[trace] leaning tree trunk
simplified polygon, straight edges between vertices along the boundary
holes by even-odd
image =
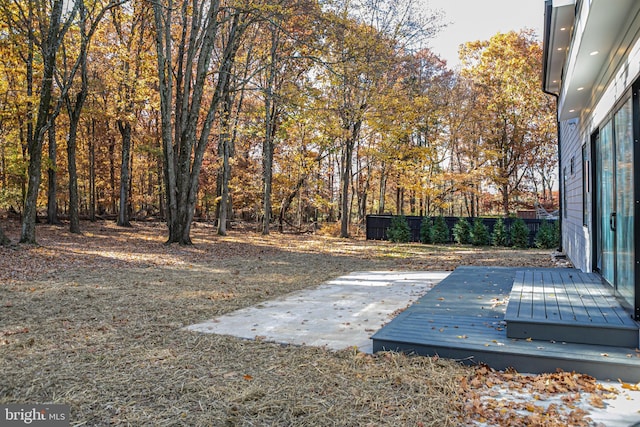
[[[283,200],[280,211],[279,216],[279,232],[284,232],[284,225],[286,213],[294,199],[299,194],[300,190],[306,181],[308,174],[304,173],[298,180],[296,184],[287,197]]]
[[[55,65],[58,49],[65,31],[61,31],[61,18],[63,10],[63,0],[55,0],[50,15],[50,19],[47,34],[42,46],[43,75],[40,90],[40,97],[34,134],[28,145],[29,160],[28,171],[28,184],[23,217],[20,242],[35,244],[36,240],[35,224],[36,224],[38,194],[41,181],[42,151],[44,137],[51,123],[50,110],[52,96]]]

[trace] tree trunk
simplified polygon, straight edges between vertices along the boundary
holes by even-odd
[[[0,246],[7,246],[11,244],[11,240],[5,235],[3,230],[0,226]]]
[[[218,222],[217,233],[223,236],[227,234],[227,226],[229,203],[229,191],[230,169],[231,145],[230,118],[232,106],[231,98],[227,87],[224,105],[221,121],[220,150],[219,156],[222,156],[222,167],[220,171],[221,178],[220,183],[220,200],[218,212]]]
[[[343,166],[342,164],[343,171],[341,179],[342,179],[341,204],[341,230],[340,237],[347,238],[349,237],[349,228],[350,218],[349,199],[350,184],[352,173],[352,160],[355,143],[355,140],[351,135],[345,144],[343,158]]]
[[[116,144],[115,137],[110,134],[110,124],[108,120],[106,122],[106,130],[109,140],[108,148],[109,166],[109,184],[111,196],[110,199],[110,205],[109,209],[112,214],[117,211],[116,204],[117,197],[116,182],[116,167],[115,150]]]
[[[20,242],[25,243],[36,244],[36,232],[35,228],[37,213],[37,201],[41,178],[42,150],[44,137],[53,119],[49,113],[52,97],[54,71],[57,54],[64,31],[61,31],[61,17],[63,9],[63,0],[54,0],[50,15],[50,19],[47,31],[47,35],[42,46],[43,75],[40,90],[40,98],[33,137],[28,144],[29,161],[28,170],[28,184],[22,224]]]
[[[509,216],[509,192],[508,183],[502,185],[501,194],[502,192],[502,203],[503,213],[505,217],[505,218]]]
[[[246,28],[245,13],[239,10],[229,9],[229,18],[219,22],[220,1],[201,2],[194,0],[181,8],[174,5],[173,0],[165,4],[161,1],[153,2],[160,94],[162,134],[167,202],[168,243],[191,244],[190,231],[197,200],[200,173],[212,126],[230,79],[241,37]],[[208,86],[208,80],[216,66],[212,64],[213,52],[217,42],[224,42],[217,68],[217,80],[207,106],[204,89]],[[186,37],[184,30],[181,37],[174,37],[171,25],[175,20],[172,15],[174,10],[179,10],[182,28],[191,27],[191,37]],[[172,53],[178,48],[185,53],[186,62],[178,55],[179,61],[174,65]],[[217,37],[221,25],[227,25],[225,38]]]
[[[75,108],[70,111],[70,122],[67,148],[69,183],[69,206],[70,232],[80,234],[79,215],[79,204],[76,158],[77,132],[82,105],[84,96],[80,93],[77,95]]]
[[[95,222],[96,220],[96,186],[95,163],[95,141],[96,135],[95,130],[96,120],[92,119],[90,124],[89,133],[88,149],[89,167],[89,217],[90,221]]]
[[[131,227],[130,221],[129,202],[130,165],[131,151],[131,124],[128,122],[124,123],[120,119],[116,122],[122,138],[122,150],[120,176],[120,187],[119,210],[117,224],[118,226],[127,227]]]
[[[279,215],[279,231],[284,233],[284,221],[286,213],[290,206],[292,202],[299,193],[306,180],[308,174],[303,174],[298,180],[296,184],[292,190],[287,197],[283,200]]]
[[[71,104],[71,99],[67,92],[64,97],[69,117],[69,130],[67,146],[69,183],[69,202],[70,232],[80,234],[78,185],[76,160],[77,142],[77,136],[81,114],[84,104],[88,94],[88,78],[87,55],[89,39],[90,35],[86,31],[87,14],[83,4],[79,7],[81,35],[81,44],[77,62],[77,66],[80,68],[81,82],[80,88],[75,97],[75,103]],[[73,81],[77,68],[73,69],[69,76],[69,82],[64,85],[70,85]]]
[[[279,28],[275,25],[271,25],[271,41],[270,62],[267,71],[267,79],[265,91],[265,136],[263,144],[263,217],[262,235],[268,235],[271,221],[272,209],[271,195],[272,191],[273,162],[275,133],[276,129],[276,107],[274,93],[274,85],[277,69],[277,47],[279,35]]]
[[[359,184],[358,195],[358,217],[359,221],[363,221],[366,217],[367,211],[367,204],[371,182],[371,164],[368,158],[367,160],[366,171],[366,176],[363,183]],[[358,182],[363,181],[359,178]]]
[[[380,177],[379,199],[378,214],[383,214],[385,209],[385,197],[386,193],[387,175],[384,161],[381,168]]]
[[[49,164],[47,169],[48,175],[48,192],[47,215],[47,224],[59,224],[60,222],[57,215],[57,198],[56,200],[57,192],[57,153],[56,132],[55,123],[52,123],[48,131],[48,141],[49,143],[48,148]]]
[[[4,144],[0,144],[0,169],[2,173],[0,177],[0,184],[3,188],[7,188],[7,181],[6,160],[5,146]]]
[[[273,155],[274,147],[270,136],[264,137],[263,148],[263,210],[262,233],[264,235],[268,235],[270,231],[271,213],[272,208],[271,197],[272,189]]]

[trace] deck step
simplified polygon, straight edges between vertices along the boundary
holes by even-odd
[[[624,347],[574,343],[551,339],[543,340],[508,338],[505,323],[507,304],[517,273],[527,268],[497,267],[475,267],[467,266],[458,268],[436,286],[372,336],[374,352],[389,350],[455,359],[465,363],[484,363],[495,369],[513,368],[520,372],[536,373],[553,372],[559,369],[584,373],[603,380],[610,379],[635,383],[640,381],[640,351],[636,345]],[[573,275],[579,272],[574,269],[546,269],[534,268],[527,270],[545,274],[561,272]]]
[[[572,270],[542,271],[531,270],[516,272],[505,316],[507,338],[526,339],[633,348],[638,348],[639,344],[640,327],[620,305],[598,275]]]

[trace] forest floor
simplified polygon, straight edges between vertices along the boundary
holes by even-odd
[[[568,407],[585,392],[595,404],[607,395],[592,378],[576,374],[533,376],[494,372],[485,367],[465,367],[451,360],[387,353],[371,355],[352,349],[333,351],[322,348],[289,346],[185,331],[184,327],[297,290],[309,288],[354,271],[389,270],[452,270],[460,265],[523,266],[554,267],[551,251],[484,248],[450,245],[395,244],[358,238],[342,239],[319,234],[304,235],[273,233],[267,237],[249,230],[232,230],[227,237],[217,236],[211,224],[193,224],[193,246],[165,245],[166,227],[160,223],[134,223],[132,228],[120,228],[111,222],[83,223],[83,235],[71,235],[66,228],[39,224],[37,231],[38,246],[18,245],[0,248],[0,403],[59,403],[71,406],[71,425],[154,425],[216,426],[233,425],[357,426],[412,425],[454,426],[465,425],[591,425],[582,409],[553,412],[530,403],[519,407],[490,402],[495,384],[516,384],[516,390],[558,390],[571,393]],[[14,243],[19,238],[19,223],[4,220],[2,227]]]

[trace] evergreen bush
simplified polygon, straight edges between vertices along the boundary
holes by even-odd
[[[492,244],[495,246],[508,246],[508,236],[507,232],[506,227],[502,218],[499,218],[495,223],[492,235]]]
[[[455,242],[461,244],[466,244],[471,243],[471,226],[466,218],[459,218],[452,230]]]
[[[517,218],[512,224],[511,229],[511,241],[513,246],[517,248],[529,248],[529,230],[526,224],[521,218]]]
[[[422,218],[420,229],[420,241],[425,244],[432,243],[432,225],[431,218],[426,216]]]
[[[534,239],[535,247],[543,249],[551,249],[557,246],[558,242],[554,228],[554,227],[545,220],[543,220],[539,229]]]
[[[431,234],[431,241],[436,244],[449,243],[450,241],[449,233],[449,229],[443,216],[439,216],[435,218],[435,219]]]
[[[479,218],[475,218],[473,226],[471,230],[471,243],[475,246],[482,246],[490,244],[490,236],[487,228],[483,221]]]
[[[387,236],[390,241],[396,243],[407,243],[410,239],[411,231],[406,217],[401,215],[392,217],[390,226],[387,230]]]

